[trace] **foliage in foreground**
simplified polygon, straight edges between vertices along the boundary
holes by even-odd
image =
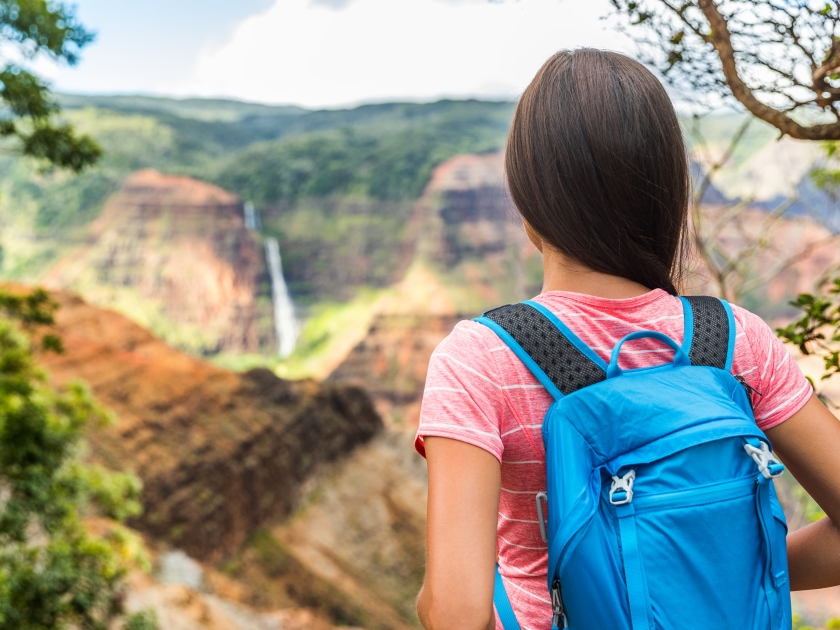
[[[795,614],[794,613],[793,618],[792,630],[817,630],[812,626],[806,624],[799,615]],[[832,619],[825,624],[825,628],[829,630],[837,628],[840,628],[840,619]]]
[[[771,124],[784,135],[807,140],[840,140],[840,92],[838,88],[840,59],[837,43],[840,32],[840,4],[821,0],[682,0],[610,0],[626,29],[640,44],[639,55],[642,61],[658,69],[664,78],[685,96],[708,105],[736,101],[754,116]]]
[[[3,106],[3,113],[0,117],[0,137],[14,140],[15,149],[23,154],[38,159],[48,166],[56,166],[78,172],[96,162],[101,154],[101,149],[91,137],[77,135],[71,126],[54,120],[60,108],[51,96],[47,84],[18,63],[0,62],[0,100]],[[78,61],[80,50],[93,40],[94,35],[78,22],[73,8],[63,3],[43,0],[0,0],[0,38],[5,50],[14,49],[23,60],[44,57],[71,65]]]
[[[816,355],[824,360],[824,371],[820,380],[827,380],[840,371],[840,348],[837,344],[840,340],[840,278],[836,278],[820,292],[799,294],[795,300],[790,303],[801,312],[801,316],[785,327],[777,328],[777,333],[783,340],[796,346],[803,355]]]
[[[828,273],[815,281],[816,289],[813,293],[801,293],[789,304],[799,311],[799,316],[786,326],[777,328],[776,332],[782,340],[795,346],[804,356],[817,356],[823,360],[823,372],[819,380],[824,382],[840,372],[840,277],[827,278],[832,274]],[[816,169],[811,176],[817,184],[832,193],[836,194],[840,177],[840,172],[832,164],[830,168]],[[832,142],[828,147],[828,156],[831,160],[835,156],[836,148]],[[825,403],[837,408],[837,402],[820,395]],[[817,384],[808,376],[815,389]]]
[[[111,422],[110,414],[100,407],[82,383],[71,384],[65,391],[58,391],[47,383],[44,372],[35,364],[33,339],[37,326],[51,324],[56,306],[42,290],[23,297],[0,291],[0,306],[6,315],[0,319],[0,630],[59,630],[63,629],[104,630],[122,615],[123,580],[131,564],[139,559],[137,538],[121,525],[111,525],[103,537],[91,535],[84,522],[85,517],[99,516],[121,521],[140,512],[140,481],[132,475],[110,472],[82,461],[83,434],[89,426]],[[123,628],[153,628],[151,616],[130,616]],[[40,347],[59,352],[60,346],[55,337],[40,335]]]

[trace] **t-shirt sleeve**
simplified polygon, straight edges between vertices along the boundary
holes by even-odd
[[[803,407],[812,394],[812,387],[786,347],[765,322],[759,316],[733,305],[737,336],[733,372],[740,375],[755,390],[751,397],[757,424],[763,431],[776,426],[788,419]]]
[[[437,347],[430,360],[422,403],[417,438],[415,445],[420,454],[425,455],[423,439],[430,436],[452,438],[481,448],[492,454],[501,462],[503,450],[501,428],[506,403],[504,398],[497,367],[487,342],[487,336],[494,334],[479,323],[465,321],[460,323]]]

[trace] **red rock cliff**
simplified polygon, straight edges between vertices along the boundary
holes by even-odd
[[[102,215],[91,227],[88,245],[58,263],[45,280],[47,286],[77,290],[99,305],[115,307],[146,326],[167,336],[180,326],[189,332],[169,340],[198,352],[231,351],[253,351],[273,345],[270,301],[258,299],[266,278],[262,247],[244,225],[242,205],[237,197],[216,186],[187,177],[166,175],[147,168],[130,176],[121,191],[108,201]]]
[[[145,514],[133,525],[157,539],[169,542],[199,559],[215,561],[238,548],[257,527],[287,516],[296,504],[301,484],[319,463],[337,459],[374,435],[382,425],[366,393],[358,388],[283,381],[264,368],[237,375],[172,349],[116,312],[88,306],[80,297],[56,291],[61,307],[57,314],[57,328],[67,350],[61,355],[46,354],[41,359],[58,385],[80,377],[89,383],[95,396],[118,414],[119,422],[113,427],[95,431],[91,437],[94,457],[112,469],[132,469],[143,479]]]

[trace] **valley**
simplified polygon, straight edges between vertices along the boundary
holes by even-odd
[[[111,468],[133,470],[143,481],[144,514],[129,524],[142,534],[156,564],[152,575],[132,575],[129,606],[152,606],[173,630],[199,628],[324,630],[334,627],[415,629],[414,600],[424,574],[425,464],[412,448],[430,353],[458,321],[494,306],[538,294],[542,281],[541,258],[524,234],[504,185],[501,154],[512,104],[474,101],[369,105],[350,110],[312,111],[218,100],[61,96],[67,119],[99,139],[106,151],[102,164],[78,177],[36,171],[22,159],[0,157],[0,278],[7,282],[46,286],[60,304],[56,330],[67,348],[61,355],[44,355],[42,363],[58,386],[80,378],[120,420],[89,435],[90,458]],[[786,301],[840,261],[832,225],[805,208],[806,201],[826,213],[826,199],[810,188],[809,167],[787,168],[785,159],[818,160],[756,129],[734,157],[738,177],[723,177],[703,204],[704,218],[713,225],[729,212],[728,200],[745,199],[736,221],[723,225],[718,238],[727,251],[742,251],[760,234],[775,202],[796,196],[798,210],[773,222],[763,237],[770,244],[751,262],[744,304],[776,322],[790,314]],[[707,121],[701,145],[715,152],[739,122],[724,118]],[[183,551],[179,566],[200,572],[201,580],[165,579],[167,562]],[[707,270],[698,263],[691,292],[716,292]],[[294,308],[279,318],[278,271]],[[281,352],[283,335],[297,340],[287,357]],[[783,270],[777,262],[808,250]]]

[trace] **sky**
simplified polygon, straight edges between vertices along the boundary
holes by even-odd
[[[543,62],[558,49],[588,45],[631,53],[633,47],[603,17],[610,13],[609,0],[143,0],[76,0],[77,16],[98,35],[95,42],[84,49],[80,65],[71,68],[40,61],[35,68],[50,80],[55,90],[77,93],[137,93],[176,96],[228,97],[242,100],[313,107],[336,107],[393,100],[429,101],[444,97],[516,99]]]

